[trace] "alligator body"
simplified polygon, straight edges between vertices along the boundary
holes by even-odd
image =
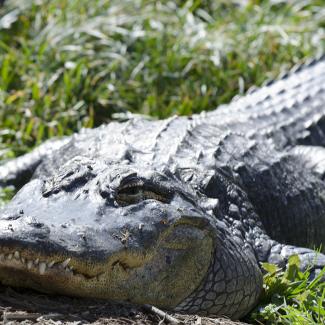
[[[30,153],[0,166],[0,179],[2,186],[13,184],[18,188],[22,187],[13,199],[0,213],[0,279],[4,284],[27,287],[48,292],[153,304],[171,310],[209,315],[226,315],[235,319],[245,315],[258,301],[262,288],[261,262],[269,262],[284,266],[291,255],[298,254],[303,269],[313,262],[313,274],[317,273],[325,264],[325,256],[311,249],[325,244],[325,59],[319,59],[296,68],[281,78],[210,112],[188,117],[174,117],[156,122],[135,118],[123,123],[114,122],[92,130],[87,129],[71,137],[47,142]]]

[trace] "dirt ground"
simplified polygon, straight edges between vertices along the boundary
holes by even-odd
[[[18,324],[23,325],[39,324],[46,325],[75,325],[88,324],[99,325],[112,324],[116,325],[137,324],[173,324],[173,318],[176,324],[180,324],[211,325],[232,325],[239,324],[243,325],[245,323],[234,322],[222,318],[215,319],[196,316],[175,314],[159,315],[147,306],[138,306],[123,304],[113,303],[101,300],[83,299],[58,296],[51,296],[34,292],[29,290],[16,289],[0,286],[0,311],[3,324],[10,325]],[[168,317],[172,317],[171,321]]]

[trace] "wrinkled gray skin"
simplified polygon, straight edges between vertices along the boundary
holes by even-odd
[[[214,111],[188,117],[173,117],[159,122],[136,118],[123,123],[114,122],[92,130],[84,130],[68,138],[48,142],[26,155],[0,166],[0,181],[2,186],[12,184],[22,188],[10,203],[0,213],[0,243],[6,252],[18,250],[37,256],[56,256],[71,257],[79,270],[71,272],[71,277],[79,272],[93,277],[90,265],[108,263],[113,269],[112,255],[137,253],[144,257],[148,250],[159,251],[154,264],[124,265],[126,282],[118,282],[118,289],[111,290],[116,280],[110,280],[107,288],[79,291],[73,287],[70,291],[55,283],[52,288],[41,281],[42,275],[30,275],[26,269],[17,273],[22,280],[16,283],[10,280],[9,272],[15,272],[15,266],[3,265],[0,278],[4,283],[32,287],[37,289],[81,296],[103,296],[106,289],[108,299],[119,299],[142,303],[146,302],[177,311],[207,315],[225,315],[235,319],[244,315],[257,303],[262,289],[260,262],[272,262],[284,267],[290,255],[299,254],[303,268],[314,262],[313,272],[318,272],[325,264],[325,256],[310,249],[325,244],[325,148],[325,59],[319,59],[303,66],[297,67],[287,75]],[[149,183],[163,198],[143,198],[136,202],[120,202],[119,191],[126,184],[139,181]],[[187,248],[167,237],[165,248],[161,248],[161,236],[170,227],[176,227],[169,237],[193,243],[188,254],[178,258]],[[162,272],[166,275],[151,291],[151,281]],[[179,289],[173,279],[182,283]],[[88,265],[81,267],[83,260]]]

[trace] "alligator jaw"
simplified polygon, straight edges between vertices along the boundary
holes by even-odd
[[[29,250],[14,250],[6,248],[2,248],[0,251],[0,272],[1,282],[4,284],[19,287],[30,287],[43,292],[52,293],[58,293],[56,285],[61,283],[63,287],[67,286],[70,282],[77,283],[75,282],[97,281],[100,274],[91,276],[82,273],[72,266],[72,264],[77,264],[70,258],[55,256],[46,256],[35,253],[34,254]]]
[[[57,255],[44,257],[44,255],[36,252],[31,253],[31,250],[15,250],[6,248],[0,249],[0,274],[2,274],[3,270],[8,270],[21,273],[26,277],[30,276],[45,277],[50,277],[73,278],[82,281],[86,281],[95,280],[100,281],[110,269],[111,272],[120,266],[125,269],[132,269],[143,266],[143,264],[151,258],[128,252],[127,256],[124,252],[115,254],[110,257],[104,262],[97,262],[93,261],[89,263],[80,261],[76,258]],[[10,276],[9,285],[13,281],[12,276]],[[2,278],[4,277],[1,277],[1,282],[9,282]]]
[[[7,268],[19,270],[24,271],[30,273],[37,273],[42,276],[49,273],[58,273],[64,276],[69,276],[74,275],[84,277],[82,274],[74,273],[73,268],[69,266],[71,259],[72,258],[68,258],[63,261],[59,261],[46,259],[41,259],[37,258],[33,259],[29,259],[23,255],[20,251],[16,250],[11,253],[0,253],[0,268]]]
[[[156,245],[143,251],[135,249],[124,248],[118,251],[102,254],[106,257],[100,260],[95,258],[80,256],[73,253],[59,249],[47,249],[48,254],[40,247],[33,247],[26,243],[13,243],[2,245],[0,251],[0,279],[3,284],[18,287],[32,288],[42,292],[80,297],[99,298],[123,301],[128,301],[139,304],[148,303],[154,304],[164,308],[171,309],[177,305],[195,289],[203,279],[210,264],[213,248],[213,240],[208,234],[209,230],[194,227],[187,219],[175,224],[162,233]],[[189,241],[183,239],[180,235],[187,232],[191,234]],[[179,268],[169,267],[169,265],[178,265],[182,262]],[[162,292],[167,287],[167,293]]]
[[[31,287],[40,291],[58,293],[66,293],[70,295],[81,296],[97,297],[101,298],[102,294],[97,292],[95,287],[93,293],[89,290],[89,286],[98,286],[101,282],[105,282],[118,272],[122,272],[140,267],[150,258],[129,252],[127,256],[122,252],[114,254],[103,261],[87,260],[72,256],[67,258],[68,254],[52,253],[48,256],[36,250],[23,248],[11,248],[2,246],[0,249],[0,278],[2,283],[8,285],[26,287]],[[65,282],[67,286],[63,285]]]

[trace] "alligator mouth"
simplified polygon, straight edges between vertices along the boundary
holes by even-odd
[[[117,268],[121,269],[125,272],[142,266],[145,261],[145,257],[138,254],[133,254],[129,252],[128,255],[124,254],[117,254],[112,256],[102,265],[92,262],[92,269],[91,269],[85,265],[79,265],[80,269],[84,269],[81,271],[75,266],[81,263],[70,257],[60,257],[56,256],[52,257],[45,257],[45,258],[38,254],[31,254],[31,251],[26,252],[22,250],[9,250],[6,248],[0,248],[0,270],[6,268],[40,276],[55,275],[65,277],[77,277],[81,280],[102,280],[105,271],[109,270],[113,271]],[[106,270],[103,269],[104,266]]]
[[[169,227],[159,238],[155,246],[144,249],[125,247],[105,251],[93,250],[79,252],[71,251],[48,242],[39,242],[33,243],[21,240],[3,239],[0,244],[0,283],[16,287],[30,288],[45,293],[133,302],[134,303],[150,303],[167,308],[173,308],[198,286],[202,280],[209,266],[214,247],[212,237],[207,235],[208,231],[183,222]],[[182,236],[185,232],[190,240],[185,240]]]
[[[67,277],[72,277],[70,276],[78,277],[82,280],[94,279],[99,277],[100,273],[92,276],[86,274],[78,271],[71,265],[71,258],[60,259],[58,258],[44,258],[40,257],[32,258],[30,254],[26,254],[22,251],[17,250],[9,251],[9,253],[7,249],[3,250],[0,249],[0,270],[5,268],[26,273],[40,276],[53,275]]]
[[[68,252],[53,252],[48,255],[33,249],[24,247],[0,246],[0,283],[16,287],[29,287],[43,292],[64,294],[76,296],[92,296],[100,298],[106,296],[105,285],[114,285],[114,281],[126,280],[133,271],[142,268],[148,261],[152,259],[152,255],[123,250],[108,256],[104,260],[87,259],[83,260],[81,257],[69,256]]]
[[[103,261],[88,260],[83,261],[73,256],[69,257],[65,254],[52,254],[47,256],[31,249],[22,249],[3,247],[0,247],[0,282],[5,285],[16,287],[31,288],[45,293],[66,295],[82,297],[107,298],[107,290],[109,286],[113,286],[117,279],[127,280],[131,271],[143,265],[145,259],[143,256],[132,254],[127,255],[121,252],[108,257]]]

